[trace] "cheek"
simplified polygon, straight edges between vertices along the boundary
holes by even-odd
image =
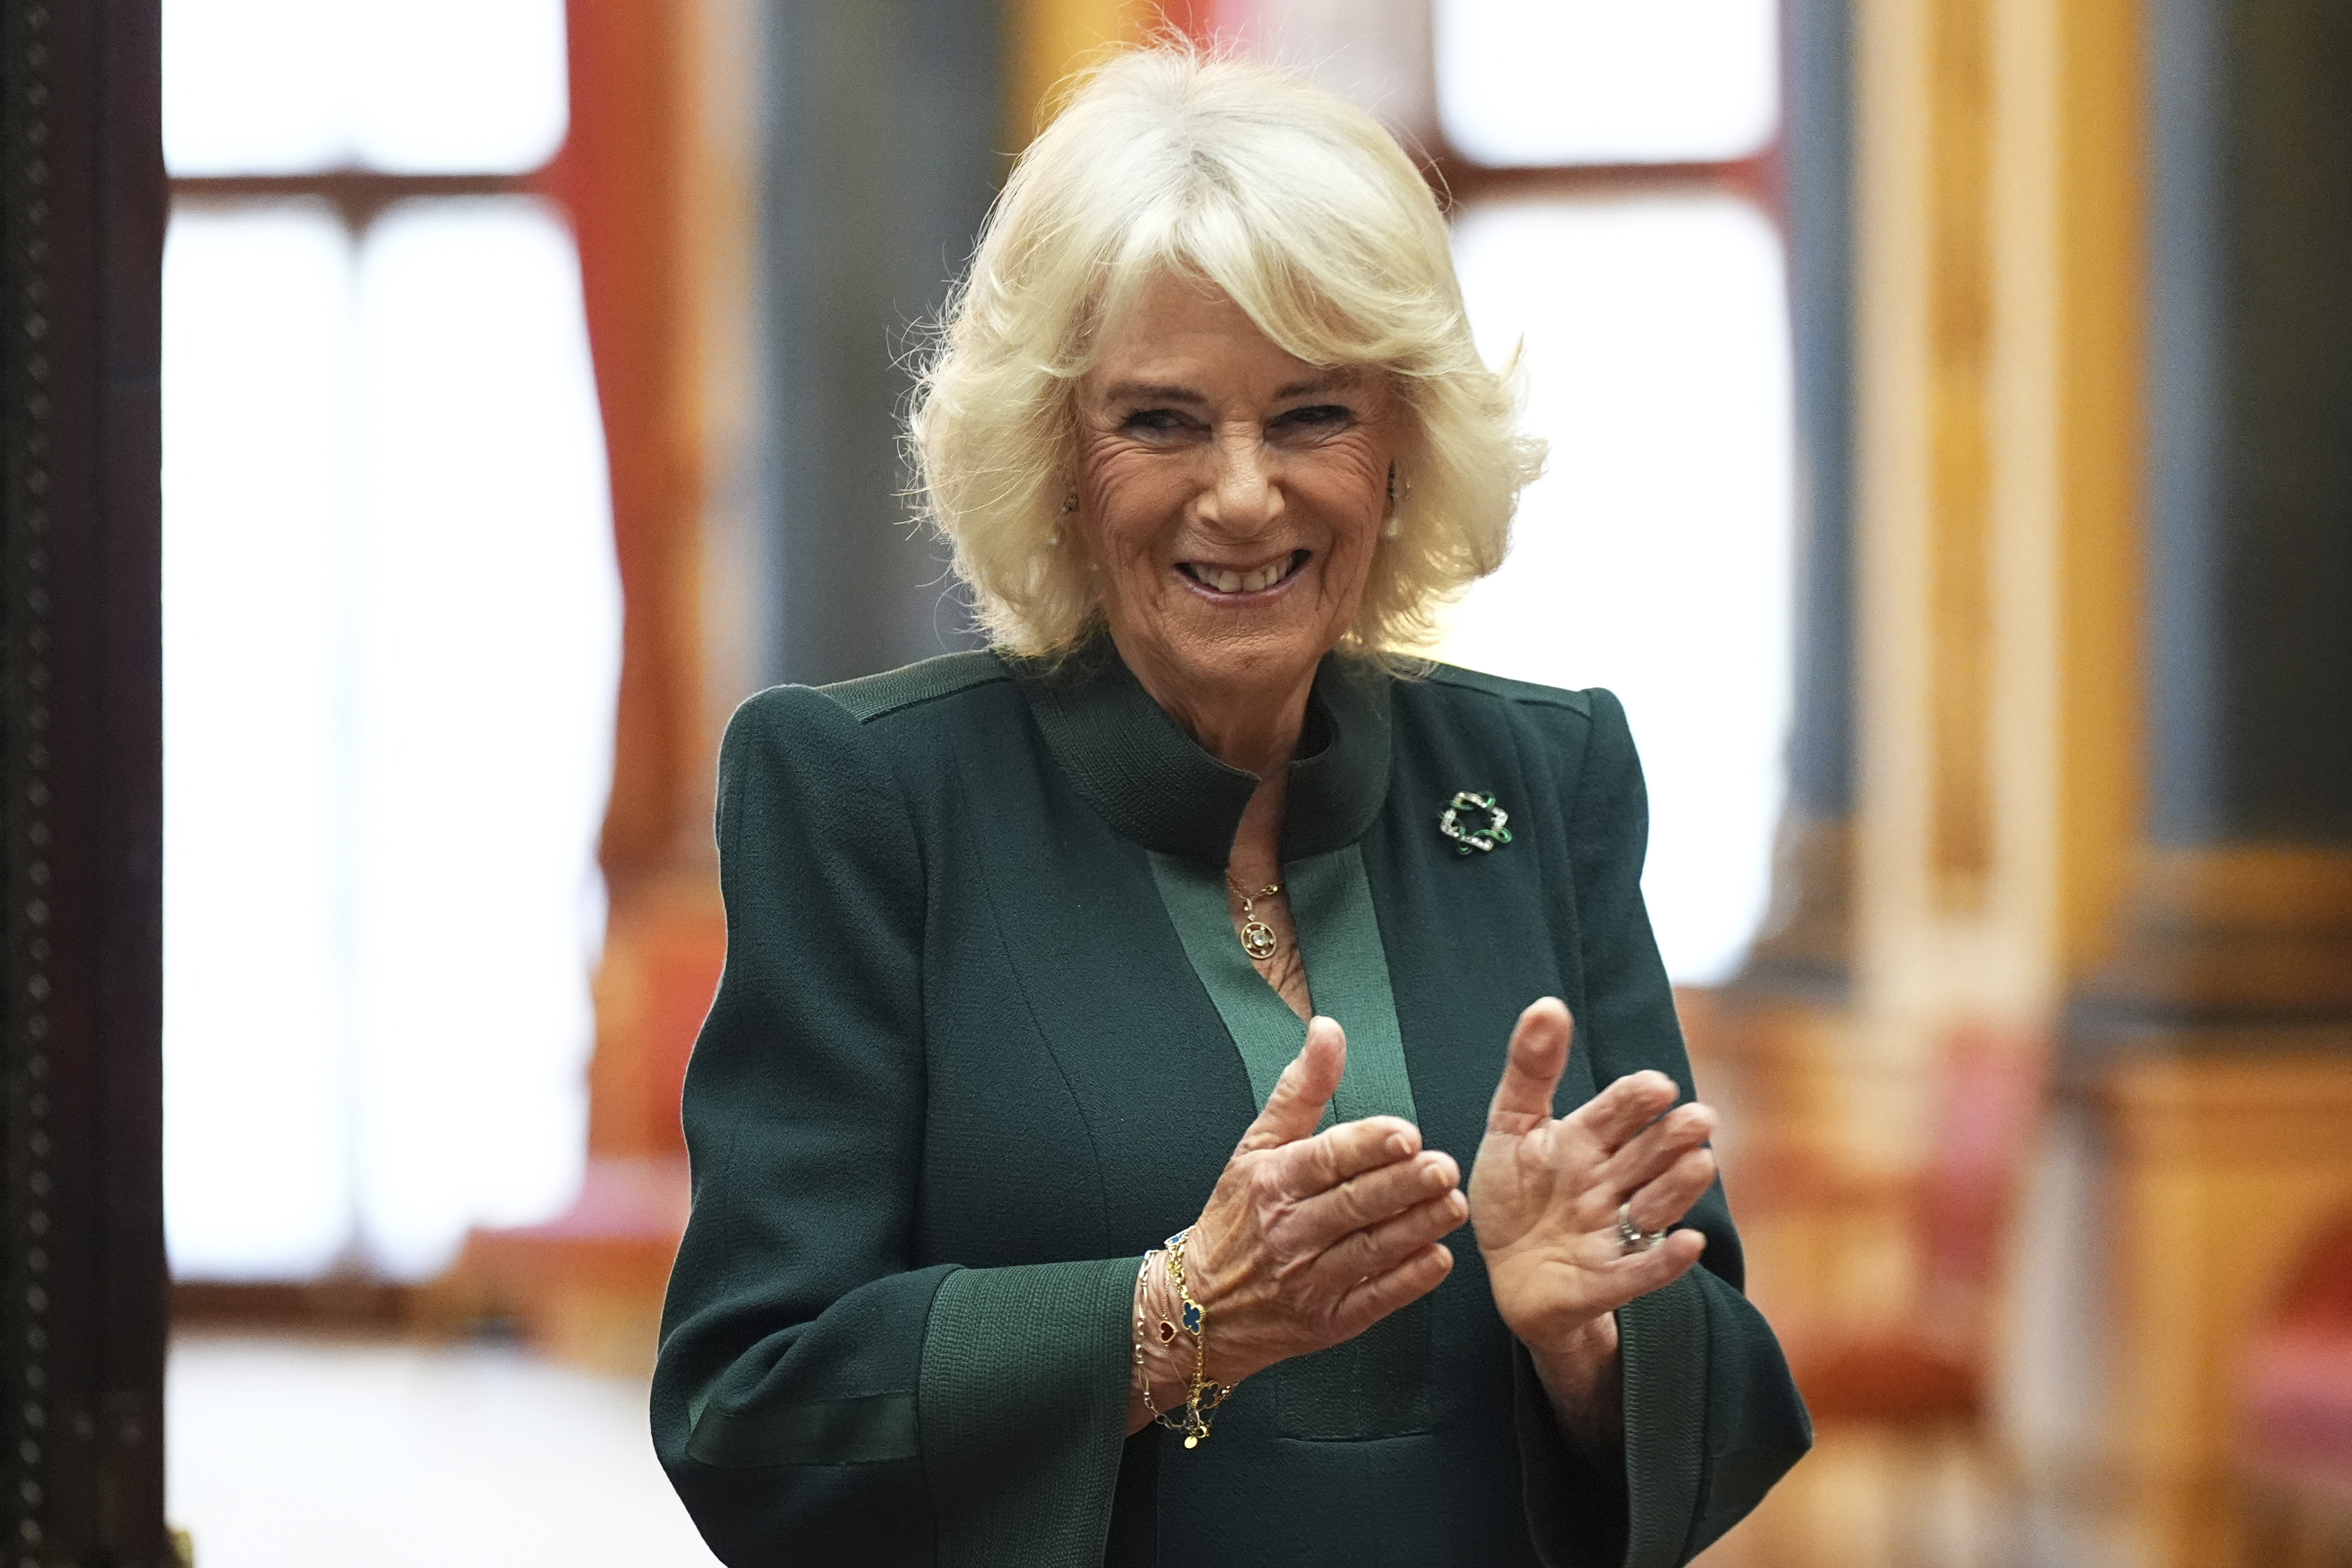
[[[1109,560],[1150,551],[1166,528],[1170,519],[1180,512],[1189,492],[1181,466],[1160,455],[1126,450],[1087,455],[1081,467],[1079,487],[1084,533],[1100,559]]]
[[[1388,458],[1386,453],[1368,443],[1364,447],[1324,454],[1328,460],[1312,466],[1300,486],[1333,531],[1333,550],[1342,555],[1369,557],[1388,510]]]

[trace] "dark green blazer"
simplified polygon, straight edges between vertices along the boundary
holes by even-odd
[[[1198,1450],[1155,1427],[1126,1439],[1131,1290],[1139,1256],[1195,1216],[1303,1027],[1251,969],[1231,933],[1221,869],[1254,781],[1198,748],[1101,641],[1054,670],[984,654],[958,655],[838,687],[767,690],[737,713],[721,753],[719,828],[730,952],[686,1085],[695,1208],[670,1287],[652,1411],[659,1457],[716,1553],[731,1564],[1506,1565],[1680,1563],[1732,1525],[1811,1444],[1810,1427],[1770,1331],[1740,1293],[1741,1253],[1719,1185],[1686,1219],[1709,1237],[1703,1268],[1623,1310],[1624,1473],[1588,1469],[1562,1447],[1528,1357],[1500,1323],[1471,1237],[1442,1288],[1349,1344],[1279,1365],[1241,1385]],[[1643,785],[1621,708],[1609,693],[1558,691],[1444,668],[1406,682],[1334,657],[1319,673],[1289,785],[1282,856],[1316,1005],[1348,1027],[1350,1057],[1335,1114],[1397,1110],[1467,1165],[1517,1012],[1539,994],[1563,996],[1579,1023],[1561,1108],[1638,1068],[1663,1068],[1692,1093],[1685,1054],[1638,889],[1647,824]],[[1439,833],[1438,816],[1457,790],[1491,791],[1508,814],[1509,843],[1472,853]]]

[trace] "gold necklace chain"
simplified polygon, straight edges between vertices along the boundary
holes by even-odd
[[[1261,962],[1273,957],[1280,942],[1275,930],[1264,921],[1255,918],[1254,905],[1257,900],[1270,898],[1282,892],[1281,883],[1269,884],[1254,895],[1245,891],[1227,873],[1226,879],[1229,888],[1241,902],[1243,921],[1239,935],[1244,951],[1252,960]]]

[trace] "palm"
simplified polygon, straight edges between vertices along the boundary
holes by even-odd
[[[1580,1320],[1622,1303],[1610,1299],[1610,1271],[1624,1259],[1615,1234],[1614,1205],[1596,1194],[1592,1178],[1604,1156],[1581,1128],[1549,1116],[1523,1126],[1489,1127],[1480,1145],[1469,1188],[1471,1219],[1486,1262],[1498,1310],[1507,1322],[1537,1324],[1551,1319]]]
[[[1625,1251],[1617,1227],[1620,1204],[1634,1203],[1642,1225],[1662,1229],[1675,1221],[1713,1180],[1713,1160],[1703,1145],[1713,1118],[1700,1107],[1662,1118],[1678,1093],[1672,1080],[1655,1072],[1629,1075],[1564,1119],[1551,1115],[1552,1097],[1568,1056],[1571,1027],[1563,1006],[1549,998],[1529,1008],[1516,1031],[1469,1184],[1470,1214],[1498,1311],[1514,1331],[1532,1344],[1548,1341],[1671,1280],[1695,1262],[1703,1242],[1688,1232],[1648,1251]]]

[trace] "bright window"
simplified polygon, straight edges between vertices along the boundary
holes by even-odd
[[[164,151],[172,174],[182,176],[297,174],[348,166],[400,174],[521,174],[553,156],[568,127],[568,103],[562,0],[166,0],[163,15]]]
[[[1456,220],[1456,259],[1483,353],[1494,363],[1523,351],[1529,426],[1550,440],[1548,473],[1524,496],[1509,560],[1459,605],[1443,652],[1453,662],[1560,687],[1608,686],[1624,701],[1644,765],[1653,820],[1644,890],[1663,952],[1678,980],[1719,980],[1738,961],[1764,910],[1790,704],[1792,489],[1789,358],[1780,240],[1754,205],[1729,196],[1698,195],[1612,200],[1501,199],[1475,204]]]
[[[1464,155],[1483,165],[1500,167],[1724,162],[1753,156],[1773,137],[1778,120],[1778,0],[1436,0],[1436,71],[1441,117],[1447,138]]]
[[[1717,983],[1738,964],[1766,904],[1790,705],[1794,486],[1790,363],[1783,240],[1763,204],[1759,163],[1779,132],[1778,0],[1434,0],[1433,58],[1444,182],[1455,203],[1456,257],[1481,350],[1497,364],[1524,350],[1528,426],[1550,443],[1549,472],[1525,497],[1510,557],[1456,609],[1444,656],[1504,675],[1569,687],[1605,685],[1622,696],[1642,752],[1653,814],[1644,892],[1668,971],[1680,983]]]
[[[545,158],[563,132],[562,12],[556,0],[383,5],[174,0],[166,5],[168,145],[180,186],[164,261],[165,971],[166,1226],[173,1268],[184,1278],[301,1279],[337,1269],[420,1279],[446,1265],[470,1226],[546,1218],[570,1200],[584,1163],[590,970],[602,942],[603,892],[593,856],[609,779],[621,607],[576,247],[560,212],[530,194],[405,197],[394,180],[357,213],[303,189],[306,175],[346,163],[483,175]],[[186,175],[236,176],[226,195]]]

